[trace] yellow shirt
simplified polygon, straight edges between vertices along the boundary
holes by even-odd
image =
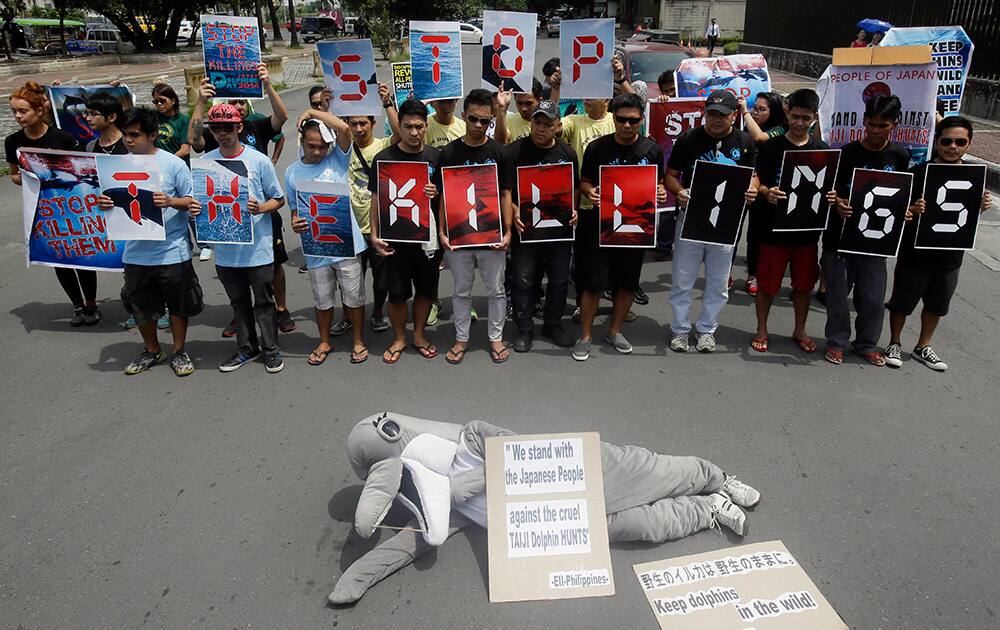
[[[586,113],[569,115],[562,118],[562,139],[568,143],[576,153],[580,168],[581,168],[586,147],[595,139],[614,132],[615,128],[612,114],[608,112],[601,120],[595,120],[589,117]],[[586,196],[581,196],[581,209],[591,208],[592,204]]]
[[[431,147],[440,148],[454,140],[463,137],[466,131],[466,126],[465,121],[455,116],[451,124],[447,126],[440,124],[433,116],[428,118],[428,127],[424,142]]]
[[[362,233],[370,234],[370,214],[371,194],[368,189],[369,177],[368,171],[363,166],[352,144],[348,169],[348,181],[350,186],[352,210],[357,220]],[[379,152],[391,145],[390,138],[375,138],[368,146],[359,149],[370,169],[373,165],[372,161]]]
[[[508,144],[511,144],[520,139],[529,135],[531,130],[530,124],[530,120],[524,120],[519,112],[509,112],[506,117],[506,123],[510,138]]]

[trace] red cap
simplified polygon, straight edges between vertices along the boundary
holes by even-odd
[[[208,111],[208,123],[241,123],[242,119],[236,107],[227,103],[213,105]]]

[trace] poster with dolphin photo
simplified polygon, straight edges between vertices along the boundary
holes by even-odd
[[[103,194],[111,198],[115,207],[106,213],[108,237],[117,240],[142,240],[165,241],[163,209],[155,205],[153,198],[154,193],[161,190],[159,169],[156,155],[101,155],[97,162],[99,178]]]
[[[512,90],[516,93],[530,93],[533,79],[537,24],[537,14],[527,13],[483,10],[482,62],[482,88],[492,91],[497,91],[502,81],[505,90]]]
[[[83,146],[98,137],[98,133],[91,128],[85,117],[86,107],[86,101],[92,96],[98,93],[108,93],[121,103],[123,111],[133,107],[134,101],[133,94],[127,86],[123,85],[116,86],[106,85],[60,85],[47,87],[52,108],[54,120],[58,128],[70,134]]]

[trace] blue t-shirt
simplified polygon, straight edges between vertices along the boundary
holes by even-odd
[[[336,183],[347,183],[347,172],[349,161],[349,153],[343,151],[335,144],[328,155],[323,161],[313,164],[306,164],[300,159],[289,166],[285,172],[285,187],[288,192],[288,203],[292,212],[297,211],[297,195],[296,182],[316,181]],[[305,256],[306,266],[310,269],[333,265],[344,259],[309,256]],[[354,244],[356,253],[359,254],[366,249],[367,245],[359,230],[354,230]]]
[[[274,264],[272,220],[267,214],[252,215],[254,244],[218,244],[214,246],[217,266],[243,268]],[[271,199],[280,199],[284,197],[275,169],[269,158],[251,147],[244,145],[237,156],[223,156],[219,148],[207,153],[202,157],[210,159],[239,159],[247,164],[249,195],[261,204]]]
[[[190,260],[192,256],[192,249],[188,234],[188,213],[168,206],[163,211],[165,241],[134,240],[126,242],[123,254],[123,262],[127,264],[154,266],[176,264]],[[155,154],[160,175],[160,191],[172,197],[178,198],[192,195],[192,177],[184,161],[173,154],[157,148]]]

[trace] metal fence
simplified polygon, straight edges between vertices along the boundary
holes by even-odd
[[[865,18],[878,18],[899,26],[961,25],[976,45],[970,75],[1000,81],[1000,3],[996,0],[886,0],[875,2],[868,0],[746,0],[744,42],[790,49],[829,53],[834,47],[848,47],[858,31],[855,23]]]

